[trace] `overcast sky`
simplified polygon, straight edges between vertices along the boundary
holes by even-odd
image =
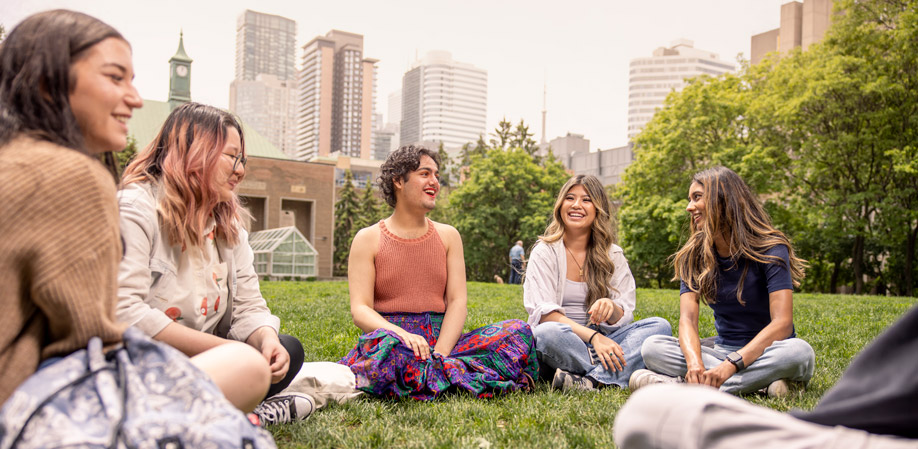
[[[415,59],[430,50],[449,50],[456,59],[488,70],[488,131],[492,130],[503,116],[514,122],[525,120],[538,141],[540,137],[543,84],[547,84],[547,139],[573,132],[585,135],[594,150],[626,145],[628,68],[630,59],[650,56],[653,50],[681,37],[695,41],[695,47],[719,54],[721,58],[734,63],[740,52],[748,59],[751,35],[779,27],[780,5],[790,0],[563,0],[333,0],[313,1],[291,0],[224,0],[220,2],[190,0],[124,1],[100,0],[1,0],[0,21],[8,31],[28,14],[52,8],[70,8],[96,16],[118,29],[133,44],[136,85],[144,99],[164,101],[168,94],[168,60],[177,50],[179,31],[184,29],[185,49],[194,62],[192,66],[192,97],[196,101],[227,108],[230,83],[234,75],[236,19],[246,8],[294,19],[298,27],[297,47],[334,28],[364,35],[364,56],[379,59],[377,111],[387,114],[388,95],[401,87],[401,77]]]

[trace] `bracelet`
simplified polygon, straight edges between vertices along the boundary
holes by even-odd
[[[588,344],[592,344],[592,341],[594,337],[600,333],[599,331],[595,331],[593,335],[592,335],[588,341]]]

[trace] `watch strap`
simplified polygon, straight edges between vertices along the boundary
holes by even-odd
[[[726,358],[730,362],[736,367],[737,372],[745,368],[743,357],[737,352],[735,351],[728,354]]]

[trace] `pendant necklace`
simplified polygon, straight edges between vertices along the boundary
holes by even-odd
[[[574,261],[577,265],[579,270],[579,276],[582,281],[583,277],[583,269],[582,265],[578,262],[569,248],[565,246],[565,248],[571,256]]]

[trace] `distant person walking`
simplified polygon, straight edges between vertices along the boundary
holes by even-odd
[[[521,284],[521,275],[525,261],[525,252],[522,241],[518,240],[515,245],[510,250],[509,255],[511,266],[511,270],[509,278],[509,284]]]

